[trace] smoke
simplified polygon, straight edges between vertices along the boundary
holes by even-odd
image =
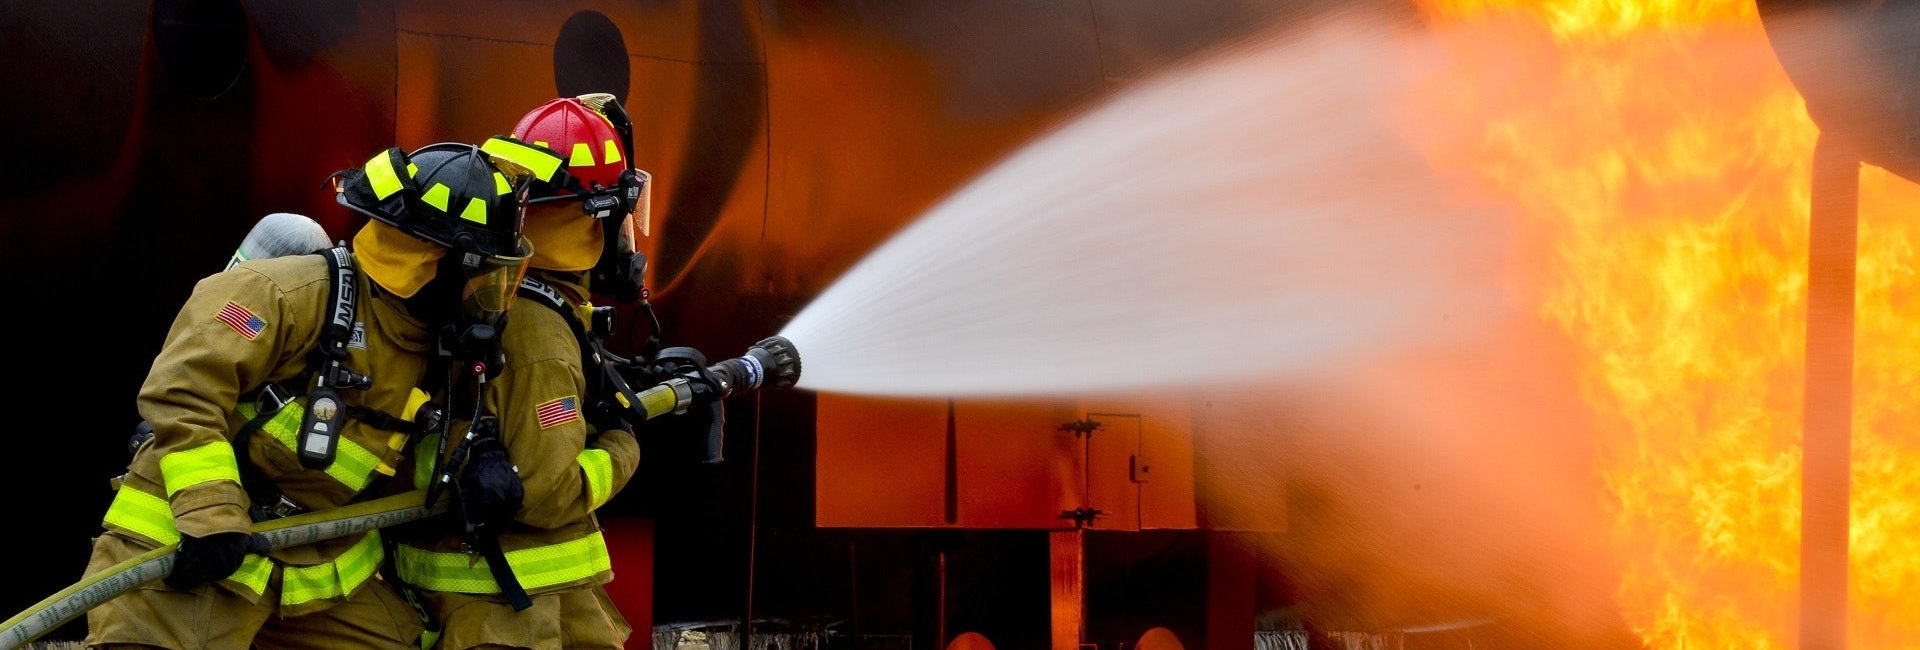
[[[1196,474],[1203,507],[1210,513],[1284,513],[1285,532],[1248,537],[1267,567],[1260,577],[1297,622],[1331,630],[1464,635],[1484,647],[1637,648],[1612,598],[1619,576],[1607,550],[1599,482],[1593,473],[1591,413],[1579,399],[1569,368],[1569,343],[1536,320],[1514,316],[1448,344],[1364,359],[1297,381],[1208,397],[1213,415],[1196,424],[1196,445],[1203,447],[1208,466]],[[1267,489],[1274,468],[1284,468],[1284,490]]]

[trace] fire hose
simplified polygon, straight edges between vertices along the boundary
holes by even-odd
[[[792,387],[800,374],[800,360],[790,341],[777,336],[763,339],[742,356],[704,367],[695,365],[678,369],[680,374],[639,393],[635,401],[642,406],[648,418],[683,412],[693,403],[716,403],[730,395],[762,388]],[[87,611],[142,584],[165,577],[172,571],[176,544],[166,544],[95,573],[45,599],[0,624],[0,650],[16,649],[83,615]],[[448,510],[444,500],[432,507],[425,506],[427,490],[424,489],[254,524],[251,531],[267,538],[269,550],[304,545],[427,518]],[[688,350],[689,359],[698,359],[698,353]]]
[[[167,544],[123,561],[71,585],[0,624],[0,650],[12,650],[32,641],[78,617],[94,607],[145,583],[162,578],[171,572],[177,544]],[[364,502],[257,523],[251,530],[267,538],[270,550],[308,544],[425,518],[445,510],[446,503],[430,510],[424,506],[424,489]]]

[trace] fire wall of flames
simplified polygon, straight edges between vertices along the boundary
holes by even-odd
[[[1575,343],[1582,393],[1596,416],[1598,472],[1621,576],[1617,599],[1624,618],[1650,648],[1792,647],[1798,618],[1801,429],[1811,156],[1818,131],[1772,51],[1752,1],[1424,0],[1418,5],[1442,55],[1427,58],[1412,110],[1414,132],[1436,166],[1474,178],[1524,212],[1529,304]],[[1920,284],[1914,252],[1920,235],[1920,187],[1870,165],[1862,170],[1856,298],[1849,639],[1854,648],[1912,647],[1920,641],[1920,380]]]

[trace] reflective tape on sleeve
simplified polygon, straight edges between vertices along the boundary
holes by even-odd
[[[606,503],[612,495],[613,471],[611,456],[607,451],[599,449],[585,449],[577,456],[577,461],[583,471],[591,496],[591,509],[597,509]]]
[[[117,492],[104,517],[105,523],[139,534],[162,544],[176,544],[180,539],[168,501],[164,498],[123,485]]]
[[[244,555],[240,568],[224,579],[238,583],[250,589],[257,595],[265,592],[267,584],[270,579],[274,564],[272,560],[264,555],[254,554]]]
[[[159,463],[169,499],[181,490],[204,483],[226,480],[239,484],[240,480],[237,463],[231,445],[225,441],[216,441],[190,449],[172,452],[161,457]]]

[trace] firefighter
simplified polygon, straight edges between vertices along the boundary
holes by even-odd
[[[531,252],[519,229],[524,186],[471,144],[432,164],[396,148],[379,153],[361,167],[336,173],[337,203],[370,218],[346,248],[244,261],[195,283],[138,392],[137,409],[154,433],[136,449],[92,546],[88,576],[165,544],[177,544],[170,573],[162,581],[141,585],[88,611],[88,647],[153,647],[245,650],[249,648],[418,648],[421,621],[376,573],[384,552],[379,533],[371,532],[271,550],[251,529],[255,522],[341,506],[379,489],[410,447],[406,442],[442,420],[428,399],[433,378],[426,370],[445,338],[498,328]]]
[[[647,226],[647,176],[628,161],[630,131],[616,128],[607,113],[624,125],[624,116],[610,94],[552,100],[523,116],[510,137],[497,137],[484,144],[485,150],[522,163],[537,177],[529,194],[525,228],[535,250],[524,288],[502,342],[508,366],[488,390],[489,412],[498,417],[499,443],[521,480],[520,505],[507,522],[467,522],[466,526],[409,526],[395,531],[394,576],[424,604],[442,650],[480,647],[622,649],[632,630],[603,588],[613,577],[607,544],[594,512],[623,488],[639,465],[640,449],[631,427],[646,418],[620,415],[608,383],[618,379],[603,363],[610,357],[595,341],[592,298],[597,294],[630,301],[641,297],[642,258],[634,251]],[[496,526],[493,538],[475,540],[475,526]],[[435,479],[415,473],[423,487]]]

